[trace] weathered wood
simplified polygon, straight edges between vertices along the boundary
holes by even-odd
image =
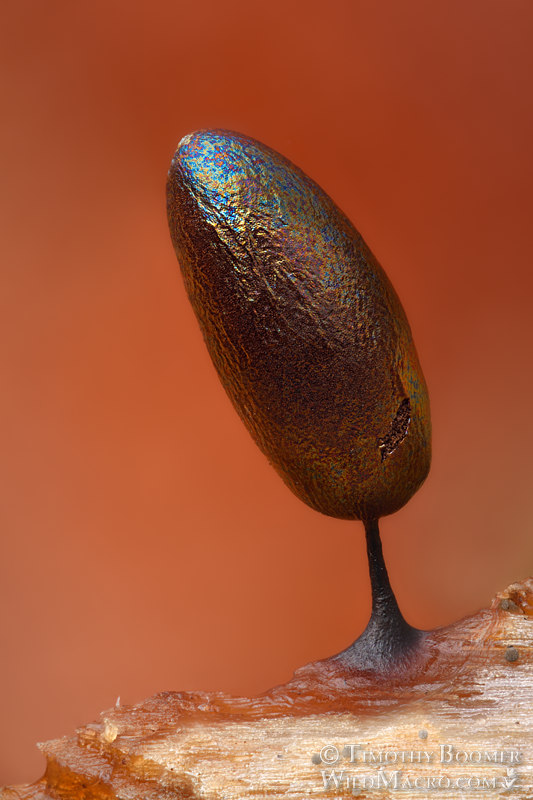
[[[435,798],[482,797],[533,798],[533,578],[498,593],[490,607],[457,623],[428,633],[417,660],[386,673],[361,671],[347,678],[332,660],[314,663],[297,671],[291,681],[256,698],[233,698],[221,693],[165,692],[137,705],[117,707],[103,713],[100,722],[82,727],[75,736],[40,745],[47,760],[45,777],[31,786],[3,789],[1,800],[111,800],[115,798],[238,800],[260,796],[272,798],[335,797]]]

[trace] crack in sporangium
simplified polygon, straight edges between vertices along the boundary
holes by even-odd
[[[378,439],[378,446],[381,451],[381,460],[382,462],[393,453],[406,437],[411,419],[411,407],[409,398],[405,398],[401,403],[391,424],[391,428],[385,437]]]

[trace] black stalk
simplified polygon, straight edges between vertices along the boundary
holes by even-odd
[[[365,521],[365,526],[368,562],[372,593],[372,612],[367,626],[361,635],[345,650],[332,658],[336,661],[340,661],[347,671],[370,670],[384,671],[399,666],[408,661],[423,637],[423,632],[408,624],[401,613],[391,586],[383,555],[378,519]]]

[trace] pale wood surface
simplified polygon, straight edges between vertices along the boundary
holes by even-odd
[[[7,788],[0,792],[1,800],[34,800],[161,799],[243,800],[247,798],[432,798],[533,798],[533,578],[499,592],[489,608],[448,627],[429,632],[417,662],[383,674],[361,673],[346,677],[327,660],[301,668],[290,682],[256,698],[233,698],[221,693],[163,693],[135,706],[114,708],[102,714],[101,721],[81,728],[74,736],[40,745],[48,763],[44,778],[32,786]],[[337,764],[323,763],[333,760],[339,752]]]

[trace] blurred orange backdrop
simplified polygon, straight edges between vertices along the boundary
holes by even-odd
[[[527,0],[385,0],[174,2],[3,0],[1,24],[2,279],[0,519],[2,524],[0,783],[35,780],[45,766],[34,742],[64,735],[116,702],[132,703],[163,689],[202,689],[254,694],[289,678],[296,667],[344,648],[364,628],[370,604],[362,525],[324,518],[293,497],[248,436],[219,384],[185,294],[167,229],[164,194],[167,167],[183,134],[207,126],[242,131],[281,151],[317,180],[353,220],[390,275],[409,317],[431,395],[435,456],[429,478],[407,507],[381,524],[392,582],[408,620],[423,629],[447,623],[486,604],[497,590],[533,571],[530,451],[533,445],[531,275],[533,147],[533,4]]]

